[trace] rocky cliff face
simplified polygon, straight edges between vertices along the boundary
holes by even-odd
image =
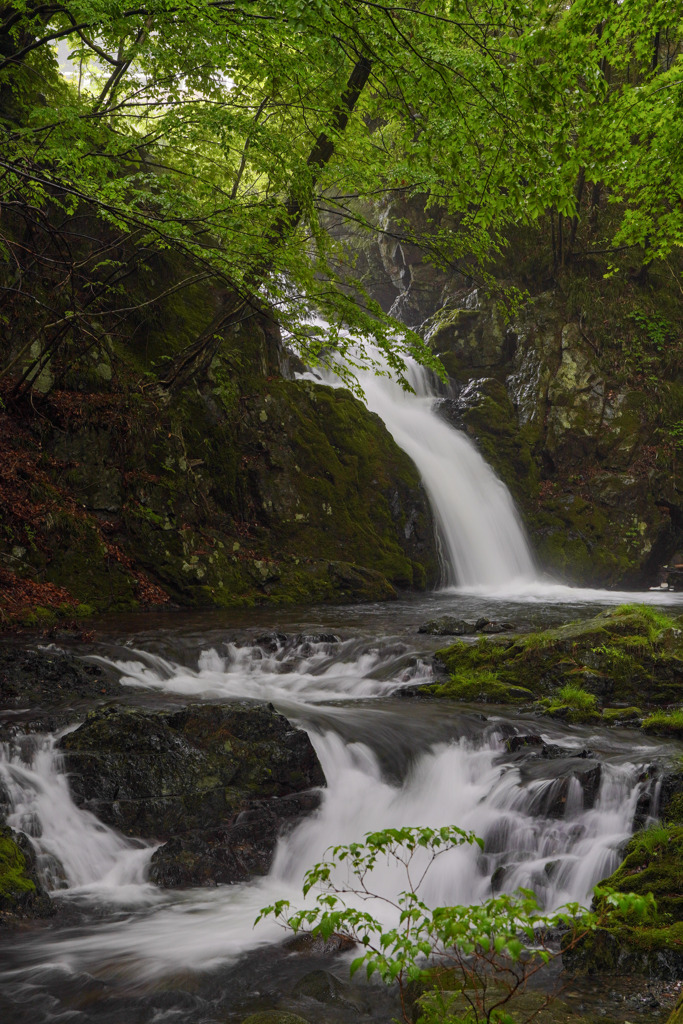
[[[683,421],[683,340],[679,294],[653,273],[644,281],[592,277],[580,266],[550,286],[516,268],[514,251],[497,269],[501,288],[527,288],[524,300],[507,316],[500,299],[462,274],[439,271],[426,266],[418,250],[393,239],[365,245],[356,267],[363,284],[375,298],[428,340],[449,374],[452,398],[442,403],[443,415],[468,433],[514,494],[543,567],[574,584],[637,585],[655,582],[657,570],[683,543],[683,499],[680,482],[680,428]],[[398,202],[383,212],[383,225],[397,235],[423,213]]]
[[[395,443],[380,420],[347,391],[285,378],[280,370],[285,359],[276,327],[263,317],[228,336],[205,374],[171,395],[155,386],[155,376],[165,359],[184,346],[205,318],[210,292],[190,288],[141,321],[138,332],[59,368],[51,366],[40,386],[45,390],[18,404],[8,388],[0,414],[0,442],[4,454],[0,474],[0,555],[5,617],[13,614],[30,623],[46,620],[53,614],[124,608],[171,599],[182,604],[232,606],[276,602],[375,600],[394,596],[398,587],[423,589],[438,579],[438,561],[431,513],[415,467]],[[60,368],[64,379],[58,390],[52,385]],[[148,285],[162,291],[158,280]]]

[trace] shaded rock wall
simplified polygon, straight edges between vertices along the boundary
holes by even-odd
[[[169,357],[194,337],[215,297],[209,289],[193,287],[151,307],[129,338],[113,340],[94,355],[62,352],[62,365],[51,367],[44,393],[18,404],[8,396],[0,410],[0,573],[4,573],[7,612],[37,625],[50,616],[35,605],[46,605],[62,614],[128,608],[169,599],[185,605],[248,605],[269,602],[376,600],[394,596],[397,588],[423,589],[437,580],[439,570],[431,512],[416,469],[379,420],[347,391],[284,378],[281,371],[286,362],[276,326],[262,315],[228,336],[207,371],[186,387],[169,395],[154,384]],[[160,291],[171,270],[161,267],[137,288]],[[57,391],[49,387],[59,368],[64,382]]]

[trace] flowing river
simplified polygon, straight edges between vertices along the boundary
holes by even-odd
[[[97,643],[78,651],[115,669],[134,703],[163,708],[192,701],[265,700],[308,731],[328,780],[319,808],[280,841],[269,876],[238,885],[164,892],[145,881],[154,845],[119,835],[73,804],[53,735],[31,736],[1,747],[0,778],[9,808],[8,824],[31,837],[46,886],[60,897],[60,911],[54,922],[0,939],[0,1018],[10,1024],[159,1024],[237,1021],[261,1006],[294,1009],[311,1021],[388,1020],[398,1012],[389,994],[356,981],[354,1004],[323,1005],[295,994],[297,978],[321,965],[345,974],[345,963],[321,951],[304,956],[284,943],[282,931],[270,920],[253,927],[260,908],[283,897],[300,906],[302,874],[332,844],[347,843],[381,827],[456,824],[483,837],[485,848],[461,847],[440,859],[428,876],[423,895],[428,904],[475,903],[496,892],[531,886],[549,911],[569,901],[589,902],[592,886],[616,867],[638,811],[641,822],[657,815],[658,787],[645,768],[665,762],[676,750],[636,732],[571,726],[500,710],[410,699],[400,692],[433,677],[432,653],[445,641],[416,633],[420,623],[439,614],[509,619],[519,630],[559,623],[634,596],[574,590],[539,576],[510,496],[468,440],[434,414],[426,375],[412,368],[415,395],[406,395],[385,379],[364,379],[368,401],[419,467],[432,502],[441,537],[446,587],[441,592],[386,605],[125,617],[100,623]],[[550,754],[536,759],[510,739],[538,733]],[[372,876],[377,892],[395,893],[398,881],[384,864]],[[677,605],[677,595],[644,594],[652,602]],[[83,718],[83,709],[74,709],[73,725]]]
[[[61,897],[62,911],[54,923],[0,942],[0,1005],[8,1022],[220,1021],[237,1019],[265,1004],[293,1006],[314,1022],[330,1019],[328,1007],[288,999],[298,976],[329,960],[287,952],[281,930],[272,921],[253,926],[261,907],[283,897],[300,906],[302,873],[332,844],[357,840],[367,831],[389,826],[459,824],[485,839],[485,852],[462,847],[441,859],[428,877],[424,897],[431,904],[476,902],[496,891],[531,886],[550,910],[569,900],[587,901],[592,886],[615,867],[639,806],[641,815],[656,814],[657,786],[643,777],[643,768],[665,761],[674,750],[635,732],[571,726],[500,712],[400,697],[402,688],[431,678],[431,652],[444,641],[415,633],[419,622],[447,610],[472,617],[492,609],[491,598],[443,593],[397,604],[165,617],[112,620],[93,651],[119,670],[133,702],[162,707],[187,701],[244,698],[270,702],[309,732],[328,780],[320,808],[280,841],[270,875],[247,884],[165,892],[145,882],[145,869],[155,847],[120,836],[74,805],[51,736],[33,737],[4,749],[0,777],[13,805],[8,823],[32,835],[46,883]],[[567,620],[566,605],[498,601],[496,611],[521,627]],[[531,759],[508,742],[513,735],[539,734],[555,755],[548,759]],[[387,1019],[395,1013],[377,986],[362,1019]],[[373,881],[380,893],[398,884],[382,866]],[[561,780],[568,780],[562,812],[556,806]],[[591,767],[599,765],[597,790]],[[581,615],[595,608],[580,602]]]

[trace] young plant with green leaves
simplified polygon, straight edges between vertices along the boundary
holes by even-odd
[[[313,866],[305,875],[303,894],[315,893],[315,904],[294,911],[286,899],[263,909],[258,920],[271,915],[296,932],[306,928],[325,939],[340,932],[349,936],[359,945],[359,954],[350,965],[352,974],[363,967],[370,978],[375,972],[387,984],[397,984],[405,1021],[410,1021],[409,985],[422,991],[420,1002],[422,1020],[513,1023],[514,997],[523,992],[529,979],[559,954],[559,949],[551,945],[550,933],[563,929],[565,950],[598,925],[599,917],[572,903],[551,914],[543,913],[533,892],[524,888],[512,895],[500,895],[475,905],[429,907],[419,893],[436,860],[461,845],[484,848],[482,839],[453,825],[439,828],[396,828],[366,834],[364,841],[331,848],[328,858]],[[643,897],[625,896],[605,891],[603,906],[637,918],[648,914],[652,901]],[[392,866],[403,883],[393,895],[377,891],[373,870],[381,862]]]

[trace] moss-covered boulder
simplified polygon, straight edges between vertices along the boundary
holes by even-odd
[[[466,700],[478,699],[502,702],[549,698],[544,710],[582,709],[592,717],[599,707],[617,702],[625,705],[658,706],[680,702],[683,698],[683,620],[671,618],[647,606],[625,605],[588,619],[545,631],[512,638],[481,639],[475,643],[458,642],[437,652],[436,656],[450,674],[449,680],[432,688],[436,694]]]
[[[107,707],[90,712],[82,725],[60,741],[75,801],[108,823],[131,835],[164,838],[198,828],[203,829],[225,825],[255,800],[282,797],[325,784],[324,775],[307,734],[293,726],[270,706],[238,702],[226,705],[190,705],[178,711],[160,712],[132,707]]]
[[[11,924],[26,918],[37,918],[49,916],[54,912],[50,901],[37,878],[33,853],[27,838],[0,823],[0,926]]]

